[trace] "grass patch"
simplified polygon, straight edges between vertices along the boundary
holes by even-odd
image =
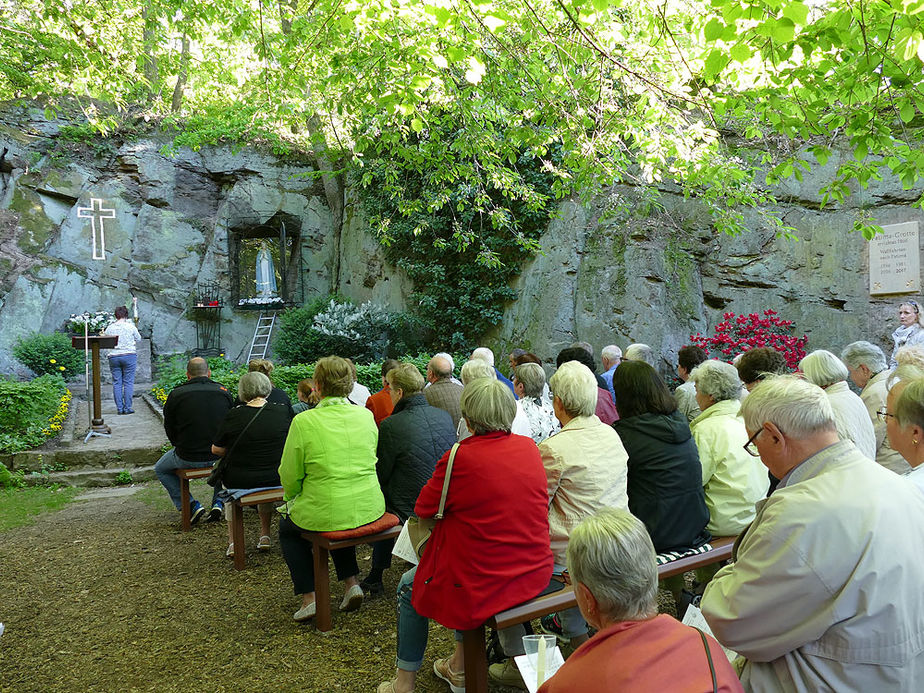
[[[177,512],[164,488],[157,480],[138,484],[138,489],[133,497],[148,506],[157,510]],[[190,492],[192,496],[201,502],[203,506],[210,507],[213,490],[207,483],[205,479],[190,480]]]
[[[32,523],[39,514],[58,510],[72,500],[79,490],[72,487],[54,486],[52,487],[34,487],[7,489],[0,489],[0,532]]]

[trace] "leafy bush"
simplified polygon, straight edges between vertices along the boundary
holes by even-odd
[[[59,333],[46,334],[32,333],[28,336],[21,337],[13,347],[13,354],[16,359],[39,376],[49,374],[58,374],[69,380],[84,370],[84,354],[79,350],[72,348],[70,338],[66,335]]]
[[[0,443],[0,453],[12,453],[40,446],[47,438],[55,436],[62,428],[68,412],[71,394],[61,377],[52,375],[45,375],[28,382],[0,380]]]
[[[754,348],[768,347],[782,353],[790,369],[795,370],[805,354],[804,348],[808,340],[806,334],[799,337],[793,336],[793,321],[781,319],[775,311],[768,309],[763,312],[763,317],[755,313],[747,315],[737,315],[732,312],[725,313],[722,321],[715,327],[713,336],[707,337],[698,333],[690,337],[691,344],[701,347],[714,358],[723,358],[729,361],[737,354]]]
[[[156,363],[157,380],[152,388],[152,394],[163,404],[172,389],[187,380],[186,371],[188,356],[181,354],[177,354],[168,357],[159,359]],[[235,395],[238,381],[242,372],[246,372],[246,367],[242,369],[232,362],[222,357],[207,357],[207,361],[211,370],[211,379],[222,384],[230,390]]]
[[[400,354],[411,349],[419,349],[422,342],[420,338],[421,332],[411,315],[389,313],[385,308],[369,302],[357,306],[346,299],[334,296],[327,299],[315,301],[304,307],[290,310],[282,314],[274,347],[275,353],[281,361],[290,364],[315,362],[320,358],[332,354],[351,359],[357,363],[366,363],[382,359],[388,354]]]

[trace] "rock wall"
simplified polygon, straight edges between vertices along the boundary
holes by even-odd
[[[71,313],[114,307],[139,297],[140,327],[156,355],[193,349],[197,336],[188,309],[196,284],[210,280],[230,289],[229,231],[246,221],[264,223],[280,213],[301,223],[301,275],[295,298],[309,300],[335,289],[357,301],[374,300],[401,311],[411,290],[407,279],[384,261],[352,193],[347,189],[344,224],[337,234],[322,186],[312,176],[312,161],[285,161],[258,151],[214,147],[163,154],[165,139],[149,135],[117,143],[62,144],[62,121],[46,121],[41,109],[19,107],[0,112],[0,182],[0,373],[24,373],[9,352],[17,337],[29,332],[58,330]],[[809,347],[839,349],[847,342],[866,337],[890,351],[898,297],[871,298],[868,293],[868,253],[865,240],[849,232],[860,210],[882,224],[924,219],[922,212],[910,206],[922,189],[904,191],[899,181],[884,180],[856,193],[847,206],[821,209],[817,190],[835,174],[836,158],[799,184],[792,182],[774,189],[785,222],[798,229],[799,240],[780,239],[753,214],[745,219],[751,231],[734,238],[715,233],[701,205],[665,188],[656,209],[640,201],[632,188],[615,187],[592,204],[564,203],[542,239],[544,253],[527,264],[516,282],[522,298],[507,307],[504,324],[485,340],[500,350],[521,345],[552,361],[559,348],[579,339],[596,345],[647,342],[660,353],[664,370],[673,369],[676,352],[693,332],[709,330],[727,310],[743,313],[773,308],[810,336]],[[258,314],[228,306],[222,310],[222,346],[230,359],[244,359]],[[91,198],[104,199],[117,215],[106,223],[106,260],[90,260],[89,220],[78,216],[77,208],[89,206]],[[339,256],[339,277],[332,276]]]

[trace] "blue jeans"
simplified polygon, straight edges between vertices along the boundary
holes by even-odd
[[[202,461],[196,462],[183,460],[177,455],[175,447],[164,454],[155,465],[155,472],[159,480],[167,491],[177,510],[181,510],[181,503],[180,480],[176,475],[174,470],[185,468],[198,468],[211,466],[213,461]],[[218,496],[219,488],[215,488],[213,492],[212,505],[219,501]],[[191,505],[195,505],[196,501],[191,495]]]
[[[428,638],[429,620],[415,612],[412,603],[412,587],[417,568],[416,566],[401,576],[397,591],[398,605],[397,668],[406,671],[418,671],[422,664]],[[521,634],[513,628],[498,631],[501,648],[508,656],[524,655]],[[461,643],[463,634],[459,631],[455,631],[455,640]]]
[[[132,410],[132,403],[135,373],[137,364],[137,353],[109,356],[109,364],[113,381],[113,393],[117,411],[123,413]]]

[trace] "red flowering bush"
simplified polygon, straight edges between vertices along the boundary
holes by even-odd
[[[763,317],[755,313],[740,315],[730,312],[723,314],[723,321],[716,325],[713,336],[708,337],[698,333],[690,337],[691,344],[702,348],[713,357],[719,358],[720,352],[728,362],[739,353],[755,348],[768,347],[774,349],[783,355],[789,367],[794,371],[805,354],[805,347],[808,339],[806,335],[796,337],[792,335],[793,321],[781,319],[775,311],[768,309],[763,312]]]

